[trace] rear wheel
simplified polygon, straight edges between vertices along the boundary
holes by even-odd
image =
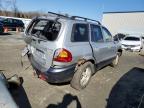
[[[92,74],[93,72],[94,74],[94,67],[92,63],[91,62],[87,62],[85,63],[80,66],[79,66],[74,75],[72,80],[71,81],[71,86],[76,89],[79,90],[84,89],[88,84],[91,78]]]

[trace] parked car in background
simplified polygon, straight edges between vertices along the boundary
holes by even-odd
[[[129,35],[125,37],[121,42],[122,49],[132,51],[141,51],[142,47],[143,49],[144,42],[143,44],[144,40],[143,42],[143,37],[136,35]]]
[[[0,17],[0,21],[4,20],[5,18]]]
[[[0,33],[3,33],[4,31],[3,25],[4,24],[0,23]]]
[[[23,53],[23,55],[27,54],[30,61],[36,72],[40,78],[51,83],[56,83],[71,82],[72,87],[78,90],[85,88],[88,84],[92,76],[96,71],[105,66],[110,64],[113,66],[117,66],[119,59],[120,54],[121,55],[122,51],[116,42],[114,42],[111,33],[99,22],[95,20],[90,19],[77,16],[70,17],[54,13],[55,17],[38,17],[32,20],[30,24],[26,30],[24,38],[27,45]]]
[[[0,23],[2,23],[4,27],[7,27],[8,29],[15,30],[17,27],[22,29],[23,31],[24,27],[24,23],[20,20],[11,18],[2,18],[0,19]]]

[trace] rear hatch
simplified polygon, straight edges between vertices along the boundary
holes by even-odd
[[[31,57],[31,61],[33,66],[42,72],[47,71],[48,68],[52,65],[53,57],[55,49],[55,41],[57,38],[61,27],[61,23],[60,23],[56,20],[40,19],[34,19],[28,27],[25,33],[26,34],[25,38],[26,38],[25,40],[28,45],[28,47],[30,51],[32,56]]]

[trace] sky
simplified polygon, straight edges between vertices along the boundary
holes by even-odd
[[[47,11],[56,12],[67,13],[70,15],[74,15],[86,17],[94,19],[101,21],[103,12],[107,12],[124,11],[144,11],[144,0],[17,0],[17,5],[19,10],[22,11],[26,11],[24,12],[30,11],[49,12]]]

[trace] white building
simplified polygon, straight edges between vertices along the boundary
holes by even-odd
[[[115,35],[119,33],[128,34],[137,34],[144,35],[144,11],[130,11],[128,12],[105,12],[103,13],[103,17],[102,22],[104,26],[105,26],[111,31],[112,35]]]

